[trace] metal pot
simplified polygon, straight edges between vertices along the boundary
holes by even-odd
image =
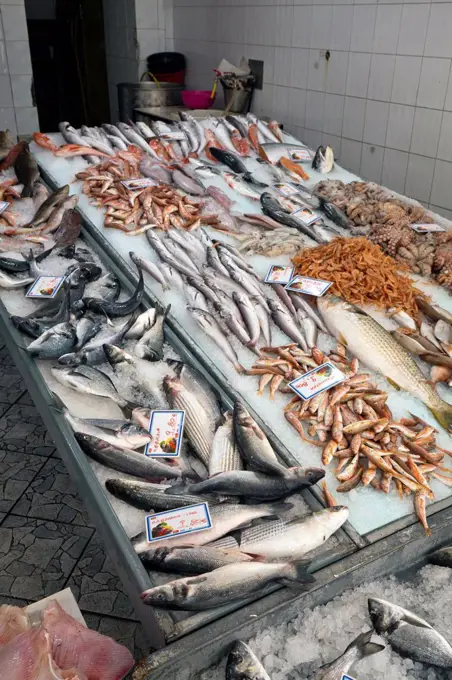
[[[117,85],[118,89],[119,110],[120,118],[123,122],[133,117],[133,109],[138,108],[176,106],[181,103],[181,93],[184,88],[180,85],[173,83],[138,82],[134,83],[121,83]]]

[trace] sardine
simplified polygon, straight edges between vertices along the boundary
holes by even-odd
[[[238,373],[244,373],[245,369],[240,363],[234,349],[224,334],[220,326],[214,317],[210,314],[201,309],[193,307],[187,307],[197,322],[204,331],[223,352],[228,359],[234,366]]]
[[[304,561],[297,564],[281,563],[267,564],[253,561],[236,564],[230,564],[199,576],[183,578],[142,592],[141,597],[144,603],[162,608],[201,611],[233,601],[242,599],[261,590],[266,586],[275,582],[282,582],[286,585],[299,589],[306,588],[314,579],[306,572],[310,561]]]
[[[246,464],[256,471],[263,472],[267,474],[286,477],[289,473],[289,470],[279,462],[275,453],[269,441],[264,433],[242,404],[238,400],[234,406],[234,416],[233,420],[235,437],[241,455]]]
[[[99,438],[81,433],[75,433],[75,438],[84,452],[91,458],[99,463],[117,471],[145,479],[152,479],[179,478],[181,475],[181,469],[176,465],[169,465],[150,457],[144,455],[133,450],[113,445]]]
[[[428,407],[441,425],[447,429],[452,427],[452,406],[442,401],[425,378],[410,354],[397,341],[392,335],[370,316],[360,309],[335,296],[327,295],[318,299],[318,307],[331,333],[341,342],[347,346],[352,355],[356,357],[371,369],[383,375],[394,387],[404,389],[418,398]]]
[[[315,676],[315,680],[342,680],[360,660],[384,650],[385,646],[380,644],[371,642],[373,631],[368,631],[358,635],[356,639],[349,644],[342,655],[341,655],[333,661],[321,667],[317,672]]]
[[[64,322],[56,325],[43,333],[38,338],[28,345],[27,350],[32,356],[43,359],[59,358],[63,354],[67,353],[74,347],[76,340],[76,333],[73,324],[68,322]]]
[[[272,680],[261,663],[250,647],[240,640],[238,640],[233,645],[229,653],[226,668],[226,680]]]
[[[144,293],[144,282],[142,270],[139,268],[139,277],[136,289],[132,295],[128,300],[120,302],[114,301],[112,302],[104,300],[100,298],[84,298],[85,307],[99,313],[104,313],[111,317],[124,316],[133,312],[138,308],[142,301]]]

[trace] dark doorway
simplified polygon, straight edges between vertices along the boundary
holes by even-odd
[[[25,0],[33,74],[35,99],[42,131],[56,131],[60,121],[69,120],[76,128],[85,125],[96,125],[109,120],[109,103],[105,48],[103,11],[102,0]]]

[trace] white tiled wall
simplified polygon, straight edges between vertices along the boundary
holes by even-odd
[[[321,143],[331,143],[344,166],[366,178],[385,183],[420,200],[446,214],[452,210],[452,2],[395,1],[351,0],[174,0],[174,48],[187,56],[189,86],[204,89],[211,87],[213,69],[223,57],[235,62],[243,56],[264,60],[264,90],[256,92],[253,109],[256,113],[277,118],[313,147]],[[324,57],[327,50],[331,52],[329,61]]]
[[[9,129],[12,135],[29,135],[39,127],[36,107],[33,106],[32,93],[32,72],[24,0],[0,0],[0,129]]]

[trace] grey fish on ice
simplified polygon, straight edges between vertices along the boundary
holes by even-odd
[[[64,322],[56,325],[45,332],[27,346],[27,350],[32,356],[43,359],[58,358],[63,354],[67,353],[75,344],[76,340],[76,333],[73,324],[68,322]]]
[[[448,546],[436,551],[429,555],[428,559],[430,563],[440,566],[452,568],[452,547]]]
[[[245,369],[239,362],[236,352],[223,332],[220,326],[214,317],[210,314],[199,308],[189,307],[189,310],[197,322],[204,331],[223,352],[225,355],[234,366],[238,373],[244,373]]]
[[[448,641],[427,622],[412,612],[382,599],[374,598],[368,598],[368,607],[372,624],[377,634],[382,635],[393,649],[401,655],[416,661],[443,668],[452,668],[452,648]]]
[[[258,472],[263,472],[270,475],[283,476],[289,475],[289,470],[279,462],[275,453],[269,441],[264,433],[242,404],[238,400],[234,406],[234,412],[233,419],[235,438],[241,455],[244,461],[254,470]]]
[[[85,298],[84,301],[86,308],[97,312],[106,314],[111,317],[124,316],[135,311],[142,301],[144,293],[144,282],[142,270],[139,268],[139,278],[136,289],[129,299],[121,302],[104,300],[100,298]]]
[[[132,327],[127,332],[125,337],[128,339],[139,339],[154,325],[156,316],[156,308],[150,308],[139,315]]]
[[[205,410],[211,413],[216,424],[219,420],[221,415],[218,403],[218,399],[205,378],[194,368],[182,362],[175,360],[168,360],[167,362],[175,372],[185,387],[196,396],[197,399]]]
[[[273,321],[290,339],[299,344],[305,352],[308,348],[306,340],[300,329],[297,325],[294,320],[282,305],[277,301],[268,299],[268,304],[270,308]]]
[[[8,290],[12,290],[24,287],[33,283],[35,279],[34,277],[28,277],[22,278],[12,277],[0,270],[0,287]]]
[[[82,365],[69,368],[52,368],[51,373],[56,379],[61,384],[74,390],[82,394],[87,394],[111,399],[122,408],[126,408],[130,406],[129,402],[121,397],[110,378],[104,373],[93,367]]]
[[[359,635],[348,645],[343,654],[333,661],[321,667],[317,672],[315,676],[315,680],[342,680],[344,674],[348,674],[352,669],[360,660],[384,650],[386,646],[371,642],[373,631],[370,630]]]
[[[226,668],[226,680],[272,680],[257,657],[247,644],[238,639],[233,645],[228,656]]]
[[[171,573],[192,574],[201,574],[231,564],[252,561],[252,557],[234,549],[223,549],[207,546],[197,546],[196,548],[184,547],[159,547],[157,543],[155,548],[151,545],[147,551],[142,552],[139,556],[144,565],[149,569]]]
[[[40,226],[46,222],[55,208],[63,203],[69,195],[70,187],[68,184],[61,187],[48,196],[38,209],[30,223],[26,226],[35,227]]]
[[[165,320],[169,312],[171,305],[169,305],[165,310],[157,311],[154,323],[143,335],[137,343],[134,349],[135,353],[139,358],[151,361],[159,361],[163,359],[164,332],[163,330]]]
[[[74,347],[74,351],[78,351],[90,340],[95,337],[102,327],[102,323],[100,319],[87,314],[77,322],[76,329],[76,337],[77,341]]]
[[[259,318],[256,309],[255,305],[253,305],[247,294],[235,291],[232,294],[232,298],[239,309],[244,321],[250,337],[250,346],[255,347],[259,339],[261,331]]]
[[[242,460],[236,445],[234,431],[232,412],[226,412],[224,415],[224,422],[219,426],[214,434],[208,468],[210,477],[222,472],[233,470],[242,470],[244,467]]]
[[[116,478],[108,479],[105,483],[106,489],[116,497],[133,506],[146,511],[164,511],[211,501],[208,497],[179,493],[171,491],[171,487],[159,484],[154,484],[140,480],[134,480]]]

